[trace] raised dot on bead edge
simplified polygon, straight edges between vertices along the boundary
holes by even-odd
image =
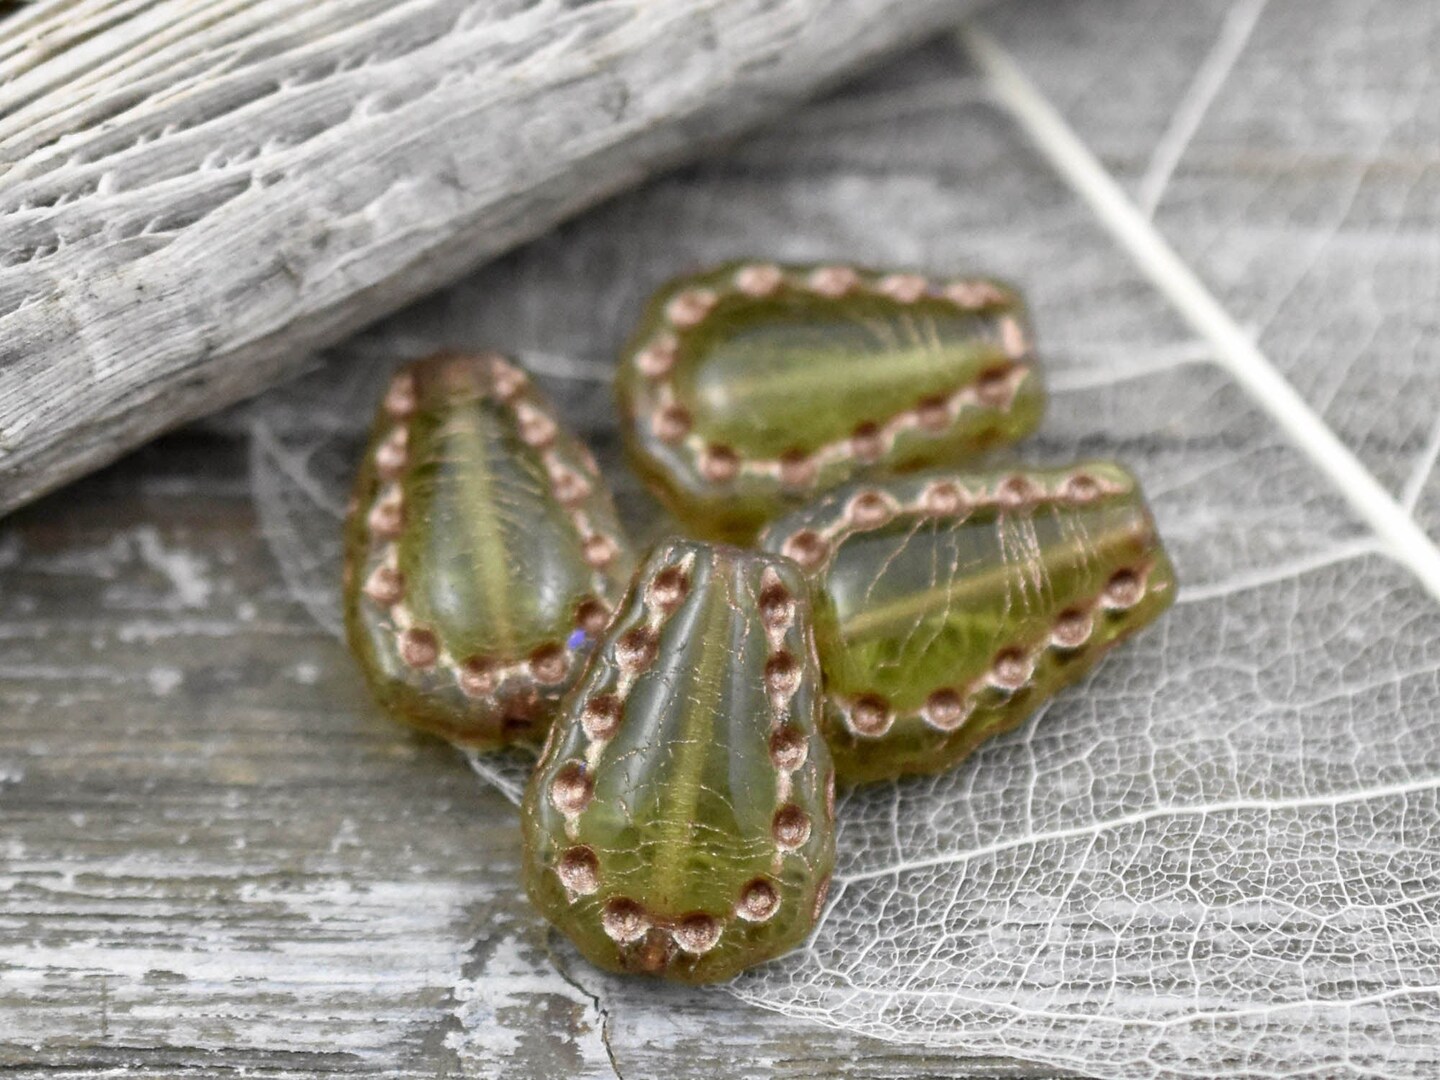
[[[699,463],[699,468],[702,476],[711,483],[725,483],[731,481],[738,475],[740,464],[738,456],[731,448],[718,445],[710,445],[702,452]]]
[[[799,807],[794,804],[787,804],[776,811],[772,823],[772,834],[778,847],[783,850],[792,851],[802,847],[808,840],[811,834],[812,826],[809,816]]]
[[[678,343],[673,335],[666,334],[655,340],[637,354],[635,362],[640,372],[648,378],[660,378],[668,374],[673,368],[678,358]]]
[[[788,651],[780,651],[771,656],[765,665],[764,678],[769,691],[773,696],[789,698],[799,689],[803,673],[801,666]]]
[[[1020,649],[1009,649],[1003,651],[994,658],[989,676],[990,683],[998,689],[1013,691],[1021,689],[1029,680],[1033,672],[1033,659]]]
[[[593,797],[593,787],[582,762],[572,761],[563,766],[552,779],[549,789],[550,802],[563,814],[570,815],[577,814],[584,810]]]
[[[677,607],[684,598],[689,588],[689,582],[683,570],[677,566],[669,566],[660,571],[651,581],[646,590],[647,602],[667,613]]]
[[[703,322],[716,305],[718,298],[712,291],[704,289],[689,289],[678,294],[670,300],[665,309],[667,318],[675,327],[683,329],[691,329]]]
[[[813,530],[805,529],[797,532],[788,537],[782,547],[783,554],[806,569],[813,569],[822,563],[829,553],[828,544],[821,535]]]
[[[612,613],[605,603],[592,597],[580,602],[576,610],[575,625],[589,635],[597,635],[602,632],[608,624]]]
[[[551,477],[553,491],[557,499],[565,506],[572,507],[587,498],[592,492],[589,482],[576,471],[560,467]]]
[[[865,695],[851,702],[845,713],[847,724],[855,734],[864,737],[877,738],[886,734],[893,725],[895,717],[887,701],[875,695]]]
[[[801,488],[809,486],[816,480],[818,473],[818,466],[814,459],[800,451],[791,451],[782,455],[778,461],[778,475],[782,484],[791,488]]]
[[[1010,297],[999,287],[986,279],[969,279],[950,282],[944,290],[946,297],[959,306],[968,310],[974,310],[994,305],[1001,305],[1009,302]]]
[[[392,497],[381,501],[372,508],[367,518],[368,527],[375,536],[382,539],[396,539],[403,530],[404,519],[403,504],[399,498]]]
[[[961,725],[968,715],[968,707],[965,697],[957,690],[950,688],[942,688],[932,692],[928,697],[922,711],[922,717],[930,726],[942,731],[952,731]]]
[[[1122,569],[1114,573],[1105,587],[1102,602],[1106,607],[1116,610],[1128,609],[1138,603],[1144,594],[1145,586],[1140,576],[1134,570]]]
[[[408,428],[399,427],[382,441],[376,451],[375,460],[378,471],[388,479],[393,479],[406,467],[408,456]]]
[[[702,955],[712,949],[718,944],[723,929],[720,921],[705,913],[695,913],[685,917],[671,929],[671,935],[681,950],[692,955]]]
[[[558,427],[551,418],[538,410],[521,404],[517,409],[517,425],[522,441],[533,448],[544,449],[553,444],[558,434]]]
[[[956,281],[947,285],[944,290],[944,296],[958,306],[967,310],[978,308],[984,305],[984,293],[975,282],[967,281]]]
[[[433,666],[439,658],[439,641],[431,630],[419,627],[412,627],[403,631],[399,637],[399,650],[401,658],[408,666],[421,669]]]
[[[916,421],[921,429],[931,434],[941,434],[952,425],[954,419],[946,399],[935,397],[924,399],[915,406]]]
[[[876,286],[877,291],[900,303],[907,304],[914,303],[926,295],[929,287],[928,281],[922,276],[913,274],[893,274],[885,277]]]
[[[496,396],[503,402],[507,402],[514,398],[528,384],[528,378],[525,373],[498,355],[493,355],[490,359],[491,384]]]
[[[599,888],[599,862],[594,850],[587,846],[577,846],[566,850],[556,865],[556,874],[569,893],[579,896],[593,894]]]
[[[553,685],[562,682],[569,668],[569,656],[561,644],[551,643],[539,647],[532,652],[528,658],[527,665],[532,676],[539,684]]]
[[[653,661],[657,652],[658,642],[655,634],[649,627],[641,625],[633,628],[620,637],[614,647],[615,661],[618,666],[627,671],[634,672],[647,668]]]
[[[779,729],[772,734],[770,742],[770,758],[776,768],[788,772],[801,768],[808,756],[808,746],[804,733],[798,728],[786,726]]]
[[[372,601],[387,608],[401,601],[404,595],[404,578],[399,570],[386,565],[379,565],[371,574],[363,588]]]
[[[1093,619],[1089,613],[1081,610],[1073,610],[1060,613],[1052,629],[1050,642],[1057,647],[1064,649],[1076,649],[1087,641],[1093,631]]]
[[[618,944],[631,944],[643,938],[652,925],[650,918],[643,907],[635,901],[624,898],[614,898],[606,903],[601,916],[602,927],[607,936]]]
[[[1043,493],[1034,482],[1022,474],[1014,474],[1003,479],[997,486],[995,496],[999,505],[1007,509],[1020,509],[1040,499]]]
[[[396,419],[404,419],[414,412],[418,404],[416,384],[414,374],[410,372],[402,372],[394,377],[386,393],[383,403],[386,412]]]
[[[766,922],[775,915],[780,906],[780,896],[774,885],[766,878],[757,878],[746,885],[742,891],[735,913],[741,918],[750,922]]]
[[[592,697],[587,701],[581,715],[581,723],[587,735],[592,739],[608,739],[618,730],[623,713],[623,703],[615,694],[600,694]]]
[[[858,425],[849,438],[848,443],[851,454],[863,463],[872,464],[878,461],[885,454],[885,439],[878,425],[869,422]]]
[[[774,294],[784,282],[784,275],[779,267],[771,264],[759,264],[742,267],[736,274],[734,281],[737,289],[748,296],[759,298],[767,297]]]
[[[980,403],[988,407],[997,409],[1005,407],[1011,398],[1011,380],[1015,365],[1006,364],[990,368],[980,374],[975,383],[975,396]]]
[[[672,445],[681,441],[689,432],[693,423],[691,415],[684,406],[677,404],[670,404],[658,410],[655,414],[651,424],[654,435],[663,442]]]
[[[494,692],[498,681],[491,661],[483,658],[473,657],[461,664],[457,676],[457,681],[462,692],[471,697],[484,697]]]
[[[1062,497],[1071,502],[1083,504],[1092,502],[1103,494],[1101,486],[1095,478],[1087,474],[1080,473],[1070,476],[1064,481],[1060,493]]]
[[[769,627],[776,628],[785,626],[793,621],[796,608],[795,598],[777,581],[766,586],[762,591],[759,602],[762,620]]]
[[[896,507],[884,494],[876,490],[861,491],[851,498],[846,508],[846,517],[851,524],[858,528],[867,529],[876,527],[889,521],[894,515]]]
[[[959,484],[948,481],[937,481],[928,486],[921,495],[921,506],[925,512],[933,515],[948,516],[959,513],[965,506],[968,500],[965,491]]]
[[[811,274],[807,282],[812,291],[831,299],[841,298],[860,286],[860,277],[852,267],[836,265],[816,268]]]
[[[617,548],[614,542],[604,535],[597,533],[585,538],[582,547],[582,555],[587,564],[596,569],[602,569],[612,561],[617,553]]]

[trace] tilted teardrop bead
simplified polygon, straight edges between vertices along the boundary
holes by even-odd
[[[804,567],[815,591],[817,642],[827,687],[824,729],[842,782],[859,782],[948,769],[984,740],[1019,724],[1058,690],[1087,674],[1114,644],[1158,618],[1176,597],[1174,572],[1134,477],[1114,464],[1090,462],[1064,469],[926,473],[878,484],[852,484],[772,523],[761,538],[762,548],[791,556]]]
[[[379,702],[397,719],[467,746],[485,748],[543,739],[565,690],[574,683],[633,570],[634,560],[606,487],[588,451],[562,427],[553,410],[519,368],[498,354],[443,354],[411,364],[395,375],[378,410],[371,439],[362,461],[346,531],[345,612],[349,641]]]
[[[988,279],[933,280],[916,274],[881,272],[845,266],[784,266],[734,263],[671,283],[657,292],[621,362],[616,387],[627,449],[640,474],[692,532],[714,538],[747,540],[763,522],[850,478],[957,461],[1018,439],[1036,428],[1045,402],[1023,305],[1014,290]]]

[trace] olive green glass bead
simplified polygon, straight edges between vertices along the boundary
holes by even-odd
[[[587,958],[606,969],[653,974],[691,983],[719,981],[797,946],[812,929],[823,905],[834,858],[834,774],[819,727],[820,689],[806,582],[793,562],[761,553],[679,539],[662,542],[651,554],[556,723],[528,788],[522,810],[526,888],[541,912],[568,935]]]
[[[377,412],[373,433],[362,462],[346,530],[344,607],[349,641],[378,700],[398,720],[477,749],[542,740],[566,690],[574,683],[633,571],[634,558],[617,522],[610,496],[589,452],[557,422],[554,412],[521,370],[497,355],[444,354],[409,365],[395,376]]]
[[[656,294],[620,364],[617,390],[627,451],[638,471],[687,528],[702,536],[748,540],[764,522],[853,477],[952,463],[1023,437],[1037,426],[1045,405],[1023,305],[1012,289],[987,279],[934,281],[915,274],[883,273],[843,266],[729,265],[668,284]]]
[[[1156,619],[1175,599],[1175,576],[1135,479],[1118,465],[1094,462],[1063,469],[975,473],[931,472],[880,485],[854,484],[830,493],[812,505],[774,522],[761,538],[764,549],[786,554],[805,567],[815,591],[816,636],[827,687],[824,727],[841,782],[853,783],[942,770],[960,761],[985,739],[1016,726],[1057,690],[1087,674],[1113,644]]]

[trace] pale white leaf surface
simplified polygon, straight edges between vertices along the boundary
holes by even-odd
[[[1172,5],[1141,0],[1080,0],[1064,3],[1030,1],[994,9],[987,24],[1123,185],[1142,203],[1154,199],[1156,224],[1281,370],[1390,491],[1422,503],[1421,521],[1440,537],[1440,486],[1433,483],[1440,390],[1440,74],[1440,8],[1426,0],[1267,0],[1253,20],[1255,0],[1204,0]],[[1180,153],[1163,186],[1156,185],[1158,161]],[[1124,57],[1124,62],[1083,62],[1086,55]],[[1240,49],[1228,48],[1238,24],[1245,32]],[[1206,80],[1218,60],[1224,78]]]
[[[1032,299],[1055,395],[1043,431],[1022,453],[1035,461],[1114,455],[1141,475],[1183,579],[1176,610],[1030,723],[945,777],[865,788],[841,799],[839,871],[827,916],[808,947],[729,986],[740,999],[841,1028],[958,1053],[1007,1055],[1104,1076],[1429,1075],[1440,1062],[1440,604],[1385,545],[1342,482],[1282,433],[1277,402],[1256,400],[1032,144],[1001,93],[950,45],[933,46],[714,159],[614,202],[338,349],[314,375],[234,415],[253,431],[252,487],[269,539],[291,589],[321,624],[338,631],[338,519],[373,399],[395,361],[441,346],[501,346],[519,353],[597,450],[639,535],[653,538],[668,525],[619,460],[609,394],[612,359],[648,291],[668,275],[720,258],[849,259],[942,271],[985,270],[1022,282]],[[1416,0],[1404,33],[1381,5],[1284,3],[1036,2],[1002,9],[988,27],[1135,199],[1225,308],[1378,483],[1398,515],[1439,506],[1435,313],[1437,168],[1418,140],[1433,124],[1434,11]],[[520,756],[476,766],[516,798],[528,763]],[[634,982],[594,977],[598,992],[644,1007]],[[1410,72],[1368,50],[1404,48]]]

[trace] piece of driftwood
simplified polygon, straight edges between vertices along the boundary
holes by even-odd
[[[658,168],[774,114],[844,71],[959,18],[975,0],[331,0],[43,0],[0,19],[0,513],[112,458],[158,432],[246,395],[300,366],[306,355]]]

